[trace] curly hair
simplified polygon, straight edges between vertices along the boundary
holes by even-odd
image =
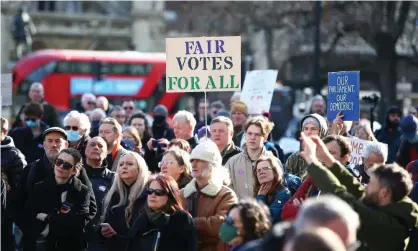
[[[239,209],[239,214],[243,225],[243,229],[242,238],[244,243],[253,240],[259,239],[265,235],[271,228],[270,212],[267,206],[263,204],[258,202],[254,198],[250,198],[242,200],[237,204],[233,205],[228,211],[227,215],[235,208]]]

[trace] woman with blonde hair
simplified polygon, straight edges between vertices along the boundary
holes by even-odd
[[[365,124],[360,124],[356,126],[355,130],[355,134],[354,136],[360,139],[364,140],[373,141],[377,141],[377,140],[374,135],[369,125]]]
[[[159,167],[162,173],[170,176],[175,179],[180,189],[184,188],[192,179],[191,174],[191,168],[190,155],[185,151],[177,147],[173,147],[165,152],[163,156],[162,160],[159,164]]]
[[[144,156],[144,152],[142,148],[142,144],[141,139],[139,135],[138,131],[135,127],[131,126],[128,126],[124,128],[122,132],[122,142],[130,148],[133,149],[131,150],[138,153],[142,156]]]
[[[253,189],[254,195],[257,200],[262,202],[268,206],[270,210],[270,214],[273,222],[274,223],[281,221],[281,215],[283,207],[287,201],[291,198],[291,194],[289,190],[283,185],[284,179],[283,175],[283,171],[279,164],[277,159],[273,156],[262,156],[255,162],[254,175],[254,184]]]
[[[146,162],[138,153],[130,151],[121,157],[118,163],[115,179],[104,201],[103,212],[101,227],[101,234],[105,239],[104,246],[105,250],[125,250],[128,242],[125,238],[121,238],[121,236],[127,236],[134,222],[138,216],[138,214],[146,203],[146,193],[144,190],[150,175]]]

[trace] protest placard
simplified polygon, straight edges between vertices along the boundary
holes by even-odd
[[[363,152],[366,147],[371,144],[379,144],[383,148],[387,155],[388,151],[388,145],[380,142],[374,141],[372,141],[362,140],[356,137],[349,137],[351,138],[346,138],[350,141],[352,148],[352,152],[350,158],[350,164],[358,165],[362,164],[362,162]]]
[[[327,117],[328,121],[333,121],[338,113],[341,112],[344,116],[343,120],[348,121],[358,121],[360,114],[359,99],[359,95],[360,71],[344,71],[342,72],[328,72],[328,96],[327,113]]]
[[[200,37],[178,38],[166,38],[166,92],[200,92],[241,91],[241,36],[230,36],[228,37]]]
[[[248,71],[246,74],[244,85],[240,96],[242,101],[247,105],[248,109],[248,113],[252,115],[261,115],[265,111],[269,112],[278,74],[278,70],[257,70],[253,71]]]

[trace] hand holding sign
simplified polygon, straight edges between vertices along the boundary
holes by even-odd
[[[328,121],[332,121],[340,111],[344,116],[344,121],[359,121],[359,94],[360,72],[356,71],[348,71],[346,72],[332,72],[328,73],[328,96],[327,115]]]

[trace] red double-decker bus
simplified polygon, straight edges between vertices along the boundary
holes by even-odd
[[[13,69],[13,87],[15,95],[26,95],[30,86],[33,82],[41,82],[45,90],[45,100],[62,113],[75,108],[81,97],[84,93],[92,93],[98,96],[106,96],[112,104],[119,104],[125,99],[133,99],[141,110],[148,112],[157,104],[164,104],[171,114],[180,109],[190,109],[187,105],[194,102],[189,100],[190,96],[183,93],[165,93],[165,78],[166,58],[165,53],[144,53],[129,51],[94,51],[49,49],[34,52],[18,61]]]

